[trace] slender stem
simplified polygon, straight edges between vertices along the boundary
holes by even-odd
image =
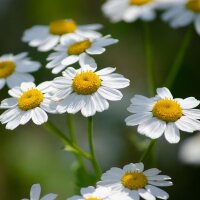
[[[154,70],[154,66],[153,53],[151,37],[150,32],[149,24],[145,22],[143,22],[144,36],[144,43],[145,51],[146,63],[148,80],[149,94],[153,96],[155,92],[155,83]]]
[[[170,72],[166,80],[164,85],[168,87],[169,89],[172,86],[176,78],[178,73],[180,70],[186,53],[192,38],[193,27],[191,26],[190,26],[185,34],[185,36],[184,36],[182,44],[178,53],[175,60]]]
[[[68,114],[67,117],[67,123],[69,130],[70,136],[72,143],[78,146],[78,145],[75,132],[74,127],[73,118],[71,114]],[[78,159],[79,164],[83,169],[85,172],[86,170],[83,159],[82,158],[80,155],[76,155],[77,161]]]
[[[156,140],[151,140],[151,141],[148,146],[144,153],[142,155],[140,159],[140,162],[144,161],[151,152],[156,143]]]
[[[92,157],[91,161],[94,169],[96,173],[98,178],[100,178],[102,173],[101,169],[96,158],[93,144],[93,119],[92,117],[88,117],[88,140],[90,151],[91,157]]]
[[[55,125],[49,121],[43,125],[47,129],[57,137],[65,146],[66,147],[72,148],[71,149],[71,151],[75,153],[79,154],[86,158],[86,159],[91,160],[91,156],[79,147],[71,142]]]

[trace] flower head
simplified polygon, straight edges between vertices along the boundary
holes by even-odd
[[[107,0],[107,2],[103,5],[102,9],[104,13],[107,17],[109,17],[112,22],[118,22],[124,20],[122,21],[129,22],[133,22],[139,19],[146,21],[150,21],[155,19],[156,13],[156,8],[160,7],[166,0]]]
[[[119,192],[123,193],[127,195],[127,198],[123,198],[128,200],[131,199],[135,199],[139,200],[141,196],[144,199],[148,200],[157,198],[164,199],[168,199],[169,195],[164,191],[158,188],[157,186],[171,186],[172,184],[173,183],[168,180],[172,179],[168,176],[164,175],[159,175],[161,171],[155,168],[149,169],[145,171],[144,172],[144,167],[143,163],[138,163],[134,164],[133,163],[126,165],[122,168],[124,169],[116,168],[117,167],[112,168],[102,175],[101,180],[101,181],[97,183],[97,185],[111,188],[112,192]]]
[[[30,82],[26,82],[28,83],[22,83],[20,87],[16,87],[10,90],[9,89],[9,94],[13,97],[3,100],[1,103],[0,108],[5,109],[9,109],[0,115],[0,121],[2,124],[6,124],[6,128],[12,130],[19,126],[19,125],[23,125],[27,123],[31,118],[35,124],[40,125],[48,121],[48,117],[46,113],[46,112],[51,113],[56,113],[56,104],[50,100],[48,93],[50,91],[51,87],[51,83],[49,82],[45,82],[41,84],[36,87],[34,83]]]
[[[70,67],[65,70],[62,77],[58,77],[53,80],[53,86],[54,88],[52,92],[53,94],[52,98],[58,102],[57,111],[60,113],[64,113],[66,112],[74,114],[81,110],[81,113],[86,117],[94,115],[97,112],[101,112],[109,108],[108,100],[112,101],[116,101],[120,100],[123,96],[121,92],[118,89],[127,87],[129,84],[129,80],[125,78],[121,75],[113,72],[115,71],[115,68],[111,68],[111,67],[96,71],[96,64],[84,54],[80,56],[80,61],[81,69],[75,69]]]
[[[109,36],[102,37],[94,39],[86,37],[81,36],[79,35],[69,34],[61,39],[61,44],[56,47],[54,53],[50,54],[47,60],[50,61],[47,65],[47,68],[53,69],[52,72],[56,74],[66,68],[66,67],[79,61],[82,54],[87,54],[84,56],[91,57],[87,55],[92,55],[101,54],[105,51],[105,47],[114,44],[118,42],[118,40],[114,39]]]
[[[200,36],[200,0],[177,0],[169,6],[165,12],[162,17],[164,21],[169,22],[169,23],[172,28],[176,28],[188,26],[189,24],[194,23],[196,31]]]
[[[138,132],[149,137],[153,139],[157,139],[164,133],[166,140],[171,143],[178,143],[180,139],[180,130],[187,132],[192,132],[200,129],[200,121],[197,120],[200,119],[200,109],[192,109],[200,104],[200,101],[196,100],[193,96],[185,99],[178,98],[174,99],[170,91],[166,88],[157,88],[157,96],[153,98],[149,98],[139,95],[135,95],[131,100],[131,104],[128,108],[128,111],[134,114],[126,118],[126,124],[129,126],[133,126],[138,125]]]
[[[0,57],[0,89],[1,89],[7,84],[9,88],[14,88],[12,87],[18,86],[23,82],[32,82],[34,81],[34,77],[28,73],[37,71],[40,67],[41,66],[39,62],[32,61],[27,57],[27,53],[21,53],[17,55],[7,54]]]
[[[83,25],[77,25],[77,24],[74,20],[68,19],[60,19],[62,20],[57,20],[53,21],[48,25],[38,25],[26,30],[22,38],[23,42],[27,42],[30,46],[34,47],[38,47],[39,52],[40,51],[48,51],[52,49],[59,43],[61,38],[69,34],[77,35],[82,35],[86,37],[95,38],[99,37],[102,35],[94,30],[98,30],[99,29],[103,26],[99,24]]]
[[[33,184],[35,185],[32,185],[30,193],[30,199],[21,199],[24,200],[40,200],[41,188],[42,187],[38,184]],[[48,194],[41,198],[41,200],[54,200],[58,197],[56,196],[58,195],[52,193]]]

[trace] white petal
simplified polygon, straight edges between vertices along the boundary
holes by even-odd
[[[158,175],[161,171],[159,169],[155,168],[150,168],[152,169],[149,169],[145,171],[144,172],[145,175],[149,177],[149,176],[153,176]]]
[[[41,91],[43,93],[47,93],[51,91],[52,87],[52,82],[50,81],[46,81],[42,83],[37,86],[37,89]]]
[[[92,96],[92,101],[94,102],[96,110],[99,112],[101,112],[108,109],[109,108],[109,104],[107,100],[102,97],[97,93],[94,93]]]
[[[156,176],[152,176],[148,177],[148,180],[155,181],[162,181],[169,180],[172,178],[166,175],[154,175]]]
[[[8,98],[4,100],[1,102],[0,108],[4,108],[3,109],[7,108],[11,108],[17,105],[17,103],[18,103],[16,98]]]
[[[122,99],[123,96],[121,92],[115,89],[102,86],[98,89],[98,90],[97,92],[103,97],[106,99],[113,101],[117,101]]]
[[[87,70],[94,70],[94,72],[97,67],[97,65],[94,59],[86,54],[87,53],[82,53],[79,58],[79,63],[82,69]]]
[[[119,41],[116,39],[110,38],[110,35],[103,37],[98,39],[93,42],[93,46],[96,47],[105,47],[116,43]]]
[[[125,119],[126,125],[129,126],[134,126],[142,123],[148,120],[153,117],[152,114],[153,113],[147,112],[146,113],[144,112],[142,113],[138,113],[130,116]]]
[[[62,60],[61,64],[67,66],[68,66],[75,63],[79,60],[79,56],[75,55],[71,55],[69,56],[63,60]]]
[[[170,143],[178,143],[180,140],[180,134],[179,130],[175,124],[173,123],[168,123],[166,128],[165,131],[164,135],[165,135],[166,140]]]
[[[4,124],[8,122],[13,120],[19,116],[20,116],[21,112],[18,107],[14,107],[14,108],[9,109],[4,112],[0,115],[0,120],[2,124]]]
[[[141,10],[139,8],[135,7],[129,7],[124,14],[124,18],[123,16],[125,22],[132,22],[138,19],[141,14]]]
[[[41,200],[55,200],[56,199],[58,195],[54,194],[50,193],[52,194],[48,194],[41,198]]]
[[[91,47],[85,51],[87,52],[87,53],[91,55],[99,55],[105,52],[107,50],[105,48],[92,46],[93,47]]]
[[[133,190],[129,192],[129,196],[134,200],[139,200],[140,198],[138,192],[138,191]]]
[[[22,60],[24,61],[19,61],[15,64],[17,64],[16,67],[16,71],[19,72],[23,73],[30,72],[34,72],[38,70],[41,66],[42,65],[38,62],[27,60]]]
[[[88,38],[92,40],[102,37],[102,34],[98,32],[94,31],[87,31],[77,30],[76,32],[77,34],[82,36],[86,38]]]
[[[183,114],[190,118],[196,119],[200,119],[200,110],[198,109],[186,109],[188,110],[183,110]]]
[[[6,129],[13,130],[19,126],[21,117],[19,116],[10,121],[6,124]]]
[[[46,122],[47,122],[48,118],[48,117],[45,111],[38,107],[32,110],[32,119],[35,124],[40,125]]]
[[[78,28],[82,30],[97,30],[102,28],[104,26],[101,24],[90,24],[86,25],[79,25]]]
[[[200,35],[200,15],[198,15],[195,20],[195,27],[198,34]]]
[[[139,191],[138,191],[140,196],[144,199],[149,200],[156,200],[156,198],[150,193],[144,189],[139,189]]]
[[[21,126],[22,125],[26,124],[31,118],[32,116],[32,111],[30,110],[26,111],[22,114],[22,116],[20,122]]]
[[[102,69],[96,72],[96,74],[100,76],[105,75],[106,75],[110,74],[116,70],[116,68],[108,67],[103,69]]]
[[[144,96],[140,95],[135,95],[131,100],[132,104],[134,105],[138,105],[145,106],[143,105],[148,106],[146,105],[152,106],[155,102],[155,100],[151,98],[148,98]]]
[[[6,82],[5,79],[0,79],[0,90],[4,87]]]
[[[27,91],[28,90],[36,87],[36,85],[32,82],[25,82],[27,83],[22,83],[20,87],[23,92]]]
[[[64,70],[66,67],[65,65],[60,65],[56,66],[56,67],[52,69],[52,73],[54,74],[57,74]]]
[[[85,96],[84,101],[85,101],[85,105],[84,106],[81,110],[81,113],[84,114],[82,115],[86,117],[93,116],[96,112],[96,108],[94,102],[92,101],[92,97],[88,95],[89,96]]]
[[[148,183],[155,186],[164,187],[172,186],[174,184],[172,182],[168,181],[148,181]]]
[[[57,45],[59,41],[59,37],[57,36],[53,36],[51,37],[44,42],[44,43],[39,46],[38,50],[44,52],[48,51],[52,49],[56,46],[56,43]]]
[[[196,107],[200,104],[200,101],[199,101],[193,97],[188,97],[188,98],[181,100],[178,101],[183,109],[190,109]]]
[[[167,194],[165,191],[164,191],[156,187],[151,185],[147,185],[146,187],[147,191],[151,193],[153,195],[157,197],[157,198],[164,199],[164,200],[169,198],[168,192]]]
[[[167,98],[168,99],[173,99],[173,97],[171,93],[168,88],[164,87],[163,88],[159,88],[157,89],[157,93],[159,96],[160,97],[163,99]]]
[[[21,91],[20,87],[15,87],[13,88],[8,91],[9,95],[13,97],[18,98],[22,95],[22,91]]]
[[[35,184],[31,187],[30,196],[31,200],[39,200],[40,198],[41,188],[39,184]]]

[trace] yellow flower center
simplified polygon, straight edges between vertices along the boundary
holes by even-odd
[[[77,28],[77,27],[76,23],[72,20],[58,20],[51,22],[49,26],[49,29],[50,33],[51,33],[55,35],[61,35],[69,33],[73,33]]]
[[[152,111],[154,116],[164,121],[169,122],[174,122],[178,120],[182,115],[182,109],[178,103],[176,101],[167,99],[160,99],[162,100],[158,100],[154,106]]]
[[[43,94],[42,93],[42,92],[37,89],[33,88],[35,89],[31,89],[23,93],[21,97],[19,98],[18,99],[18,105],[21,110],[26,111],[34,108],[39,107],[44,98]]]
[[[95,198],[91,197],[93,198],[87,198],[84,200],[103,200],[100,198]]]
[[[6,78],[12,74],[13,74],[13,73],[15,70],[16,66],[14,62],[10,61],[0,61],[0,78]]]
[[[142,188],[147,185],[148,181],[146,176],[141,172],[128,172],[124,174],[121,180],[122,185],[127,188],[131,190],[136,190]]]
[[[186,4],[186,8],[194,12],[199,13],[200,11],[200,0],[188,0],[188,2]]]
[[[73,44],[70,46],[69,47],[67,51],[68,54],[71,55],[78,55],[82,53],[92,45],[93,44],[89,41],[91,40],[86,39],[88,40],[80,41],[82,42],[77,42]]]
[[[83,95],[88,95],[93,93],[97,91],[101,84],[101,81],[98,75],[91,71],[86,71],[88,72],[82,72],[79,74],[77,74],[73,80],[72,85],[73,90],[78,94]]]
[[[147,4],[153,1],[154,0],[129,0],[130,4],[133,5],[141,6],[142,5]]]

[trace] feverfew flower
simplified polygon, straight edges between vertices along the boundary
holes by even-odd
[[[81,189],[81,196],[79,196],[77,195],[70,198],[67,199],[69,200],[108,200],[109,195],[111,195],[111,191],[110,188],[102,187],[95,188],[91,186],[90,187],[84,188]]]
[[[35,124],[40,125],[48,121],[48,117],[46,113],[46,112],[51,113],[56,113],[56,109],[55,103],[50,100],[49,97],[48,93],[51,88],[51,83],[49,82],[44,82],[39,85],[36,87],[34,83],[29,82],[25,83],[22,83],[20,87],[16,87],[12,89],[7,92],[13,97],[3,100],[1,103],[0,108],[5,109],[9,109],[0,115],[0,121],[2,124],[6,124],[6,129],[14,130],[17,126],[22,125],[26,124],[31,118]]]
[[[54,94],[52,98],[58,101],[57,111],[60,113],[64,113],[66,112],[74,114],[81,110],[81,113],[86,117],[94,115],[97,112],[101,112],[108,109],[109,105],[108,100],[112,101],[116,101],[120,100],[123,96],[121,92],[118,89],[124,88],[128,86],[130,81],[119,74],[113,73],[116,69],[110,67],[97,71],[96,63],[92,63],[84,54],[80,56],[80,61],[81,69],[75,69],[70,67],[65,70],[62,77],[58,77],[54,79],[53,84],[54,90],[51,92]]]
[[[185,99],[177,98],[174,99],[171,93],[168,89],[164,87],[165,88],[157,88],[157,96],[153,98],[149,98],[139,95],[135,95],[131,100],[131,104],[128,108],[128,111],[134,114],[126,118],[126,124],[129,126],[134,126],[138,125],[138,132],[144,135],[153,139],[157,139],[164,133],[166,140],[171,143],[178,143],[180,139],[180,134],[179,130],[187,132],[192,132],[200,129],[200,121],[196,120],[200,118],[200,109],[193,109],[200,104],[200,102],[193,97],[189,97]]]
[[[27,53],[22,53],[15,55],[11,54],[7,54],[0,57],[0,89],[1,89],[7,84],[9,88],[14,88],[12,87],[18,86],[23,82],[34,82],[34,77],[28,73],[37,71],[40,67],[41,66],[39,62],[32,61],[27,57]]]
[[[125,21],[126,22],[133,22],[139,19],[146,21],[150,21],[155,19],[156,15],[156,8],[159,8],[163,6],[165,2],[170,0],[107,0],[107,2],[103,5],[102,9],[105,15],[113,22]]]
[[[73,33],[74,34],[78,34],[82,35],[86,37],[94,38],[102,36],[101,35],[101,34],[93,30],[97,30],[103,27],[99,24],[81,25],[77,25],[77,24],[74,20],[68,19],[62,19],[60,20],[53,21],[48,25],[40,25],[34,26],[31,28],[25,31],[22,40],[23,42],[27,42],[31,47],[38,47],[39,52],[40,51],[48,51],[52,49],[59,43],[62,36]]]
[[[112,168],[102,175],[101,180],[101,181],[97,183],[98,186],[102,186],[111,188],[112,192],[119,192],[127,194],[130,198],[124,198],[124,200],[130,200],[128,199],[139,200],[141,196],[143,199],[150,200],[155,200],[156,198],[163,199],[168,199],[169,195],[164,191],[157,187],[157,186],[161,187],[162,186],[171,186],[172,184],[173,183],[168,180],[172,179],[168,176],[164,175],[158,175],[161,171],[155,168],[149,169],[145,171],[144,172],[144,167],[143,163],[138,163],[134,164],[132,163],[127,165],[126,165],[122,168],[124,169],[116,168],[117,167]]]
[[[194,23],[196,31],[200,36],[200,0],[175,0],[176,4],[172,4],[170,8],[164,13],[162,17],[164,21],[170,22],[169,23],[172,28],[176,28],[188,26],[189,24]]]
[[[69,34],[61,39],[61,44],[56,47],[54,53],[50,54],[47,60],[50,61],[47,65],[47,68],[53,68],[52,73],[57,74],[68,66],[77,62],[80,60],[81,55],[86,53],[88,53],[84,56],[90,57],[87,54],[92,55],[102,54],[105,50],[104,46],[105,47],[114,44],[118,42],[118,40],[111,38],[109,35],[107,36],[94,39],[86,37],[81,36],[79,35]]]
[[[42,187],[38,184],[34,184],[31,188],[30,195],[30,199],[25,198],[21,200],[40,200],[41,188]],[[41,200],[54,200],[58,197],[56,196],[58,195],[52,193],[48,194],[41,198]]]

